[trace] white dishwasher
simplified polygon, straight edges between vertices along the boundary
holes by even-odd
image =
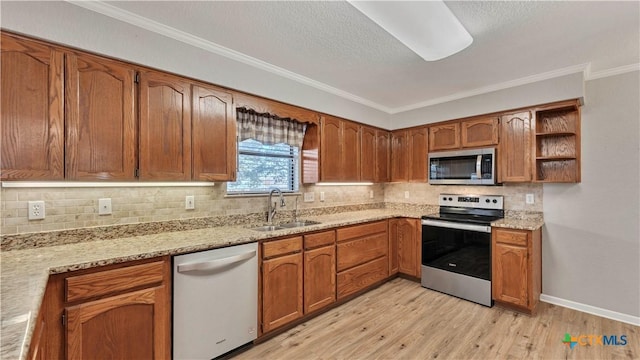
[[[176,256],[173,259],[173,358],[177,360],[186,359],[211,359],[252,341],[257,337],[258,264],[257,257],[257,243],[253,243]]]

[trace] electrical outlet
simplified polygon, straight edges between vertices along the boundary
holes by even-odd
[[[44,201],[28,201],[28,219],[31,220],[44,219],[45,217],[45,205]]]
[[[195,197],[192,195],[188,196],[186,196],[185,201],[185,209],[187,210],[191,210],[195,209]]]
[[[405,199],[409,199],[410,195],[409,191],[405,191],[404,193],[404,197]]]
[[[534,194],[526,194],[526,204],[533,204],[535,203]]]
[[[98,214],[101,215],[108,215],[112,214],[112,207],[111,198],[102,198],[98,199]]]
[[[320,201],[323,202],[325,201],[325,192],[320,192]]]
[[[374,194],[373,190],[370,190],[369,193],[369,198],[372,199],[374,198]]]
[[[302,196],[304,196],[303,201],[306,202],[314,202],[314,193],[312,192],[307,192]]]

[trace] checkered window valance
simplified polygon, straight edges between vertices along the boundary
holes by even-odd
[[[265,113],[261,114],[250,109],[242,108],[237,108],[237,124],[239,139],[241,141],[248,139],[253,139],[258,141],[265,145],[271,145],[283,143],[300,148],[302,145],[306,128],[306,124],[289,118],[280,118],[274,115]]]

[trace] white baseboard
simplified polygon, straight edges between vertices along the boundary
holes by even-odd
[[[541,294],[539,299],[544,302],[568,308],[591,314],[614,320],[637,326],[640,326],[640,317],[617,312],[593,306],[572,301],[548,295],[544,294]]]

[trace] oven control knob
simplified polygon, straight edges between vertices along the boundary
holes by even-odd
[[[497,202],[497,200],[495,199],[492,201],[495,205]]]
[[[488,199],[486,199],[485,202],[488,203],[491,201]]]
[[[450,197],[447,199],[450,201],[454,200]]]
[[[445,201],[448,199],[445,197],[444,196],[442,200]]]

